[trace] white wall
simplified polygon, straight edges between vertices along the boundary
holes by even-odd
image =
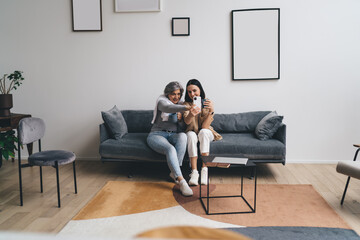
[[[0,0],[0,74],[8,73],[18,69],[24,71],[25,83],[14,93],[14,107],[11,112],[30,113],[34,116],[44,118],[48,126],[43,149],[57,148],[74,151],[80,158],[99,158],[98,151],[99,134],[98,125],[102,122],[100,111],[109,109],[115,104],[122,109],[152,109],[157,95],[161,93],[166,83],[176,80],[184,84],[191,78],[198,78],[203,84],[208,96],[216,103],[216,112],[225,113],[264,110],[276,110],[282,115],[287,126],[287,161],[332,161],[342,159],[351,159],[353,155],[352,143],[359,143],[359,126],[360,114],[358,110],[360,79],[359,61],[360,53],[360,1],[356,0],[282,0],[162,0],[162,11],[157,13],[114,13],[114,0],[103,0],[103,32],[72,32],[71,0]],[[281,11],[281,79],[272,81],[231,81],[230,12],[235,9],[262,8],[279,7]],[[171,17],[187,16],[191,18],[191,37],[171,37]]]

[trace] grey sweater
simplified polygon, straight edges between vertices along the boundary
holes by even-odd
[[[172,131],[177,132],[177,122],[169,121],[163,121],[161,117],[161,113],[163,112],[168,113],[173,113],[182,112],[186,111],[186,106],[184,105],[172,104],[165,102],[167,101],[159,100],[158,102],[156,118],[153,125],[151,129],[151,132],[156,131],[163,131],[161,130]]]

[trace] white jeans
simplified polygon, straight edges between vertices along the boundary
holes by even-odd
[[[210,149],[210,142],[214,141],[214,136],[212,132],[208,129],[201,129],[198,135],[193,131],[190,131],[186,133],[188,138],[187,137],[187,141],[188,153],[189,157],[197,157],[198,155],[198,150],[197,146],[198,140],[200,143],[200,153],[209,153]]]

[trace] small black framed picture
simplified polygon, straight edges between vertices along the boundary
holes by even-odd
[[[93,31],[102,31],[102,0],[71,0],[72,10],[72,24],[74,32]]]
[[[188,17],[175,17],[177,18],[172,18],[172,36],[189,36],[190,34],[190,18]]]

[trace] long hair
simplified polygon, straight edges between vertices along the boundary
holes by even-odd
[[[185,102],[192,102],[192,100],[189,96],[187,91],[187,87],[190,85],[194,85],[198,87],[199,87],[200,91],[200,95],[202,99],[205,99],[206,97],[205,91],[204,91],[202,86],[200,82],[196,79],[192,79],[188,81],[186,87]]]
[[[180,91],[181,96],[179,97],[181,98],[183,94],[184,90],[180,83],[176,81],[175,81],[168,83],[165,88],[164,90],[164,94],[167,98],[168,96],[168,95],[175,91],[179,89]]]

